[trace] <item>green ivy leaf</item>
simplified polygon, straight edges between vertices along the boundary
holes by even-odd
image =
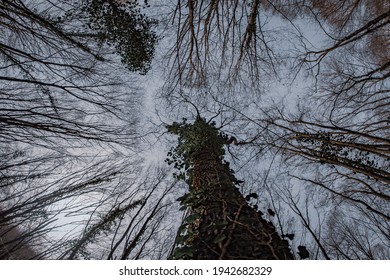
[[[221,220],[216,222],[216,226],[221,227],[228,225],[228,221],[225,220]]]
[[[173,256],[174,259],[179,259],[185,257],[183,256],[187,256],[191,258],[193,257],[194,249],[190,247],[183,247],[181,248],[177,248],[174,253]]]
[[[221,234],[217,235],[218,236],[214,239],[214,243],[219,243],[226,239],[226,235],[224,234]]]
[[[185,222],[190,223],[194,222],[195,220],[200,218],[201,217],[200,215],[195,213],[196,214],[189,215],[185,220]]]

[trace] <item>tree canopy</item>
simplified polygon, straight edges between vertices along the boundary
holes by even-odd
[[[284,257],[275,253],[275,258],[346,259],[390,259],[390,191],[389,69],[390,65],[390,3],[384,0],[304,0],[174,0],[170,1],[94,0],[73,1],[57,0],[5,0],[0,3],[0,258],[103,259],[230,258],[244,257],[237,247],[232,255],[230,236],[246,236],[245,226],[263,237],[274,237]],[[204,240],[214,251],[191,250]],[[258,246],[250,253],[260,258],[262,249]],[[211,209],[215,205],[227,211],[218,212]]]

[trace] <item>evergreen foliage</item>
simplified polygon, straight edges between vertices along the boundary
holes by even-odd
[[[193,124],[188,124],[185,119],[180,123],[175,123],[167,127],[168,131],[179,136],[179,144],[169,152],[168,164],[175,164],[175,168],[179,170],[178,179],[185,179],[189,187],[189,192],[177,200],[181,202],[182,210],[188,210],[187,215],[177,233],[175,248],[171,255],[172,259],[293,259],[290,251],[288,242],[280,237],[271,222],[267,221],[261,217],[262,213],[251,207],[236,186],[238,181],[228,163],[222,159],[225,153],[223,146],[228,140],[228,136],[218,130],[213,122],[209,123],[198,116]]]
[[[122,59],[122,63],[126,65],[129,70],[145,74],[150,70],[152,60],[154,56],[155,46],[158,39],[152,28],[158,21],[149,18],[141,12],[140,6],[137,1],[91,0],[83,1],[82,11],[89,17],[88,28],[97,32],[97,37],[100,43],[106,43],[113,46]],[[147,1],[144,5],[148,6]]]

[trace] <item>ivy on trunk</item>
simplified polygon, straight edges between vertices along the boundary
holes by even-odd
[[[168,127],[168,131],[179,136],[178,145],[169,152],[167,162],[174,165],[179,171],[176,177],[186,180],[189,186],[189,192],[179,199],[183,205],[182,209],[187,209],[189,213],[177,233],[175,248],[171,255],[171,259],[293,259],[288,242],[280,237],[272,223],[262,218],[261,213],[250,206],[236,186],[237,182],[234,173],[230,168],[228,162],[224,161],[224,144],[227,144],[228,137],[217,129],[214,123],[210,123],[198,116],[194,123],[190,124],[184,119],[182,123],[174,123]]]

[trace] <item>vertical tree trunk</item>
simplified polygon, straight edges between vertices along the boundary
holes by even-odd
[[[176,247],[171,257],[175,259],[293,259],[288,243],[279,236],[271,222],[262,218],[260,213],[250,206],[235,185],[237,181],[227,163],[223,161],[224,150],[223,145],[228,139],[211,124],[206,123],[203,119],[198,118],[193,125],[185,124],[170,126],[170,131],[179,135],[179,144],[175,151],[178,152],[184,162],[189,168],[187,172],[190,192],[181,199],[183,204],[187,206],[189,214],[180,228],[176,240]]]

